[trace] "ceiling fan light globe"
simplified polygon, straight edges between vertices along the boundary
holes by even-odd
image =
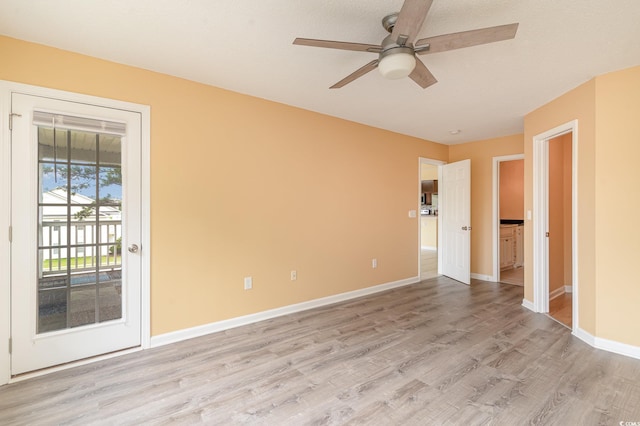
[[[412,72],[416,64],[416,60],[413,53],[406,53],[398,53],[387,55],[381,58],[378,65],[378,70],[383,77],[387,79],[398,79],[406,77]]]

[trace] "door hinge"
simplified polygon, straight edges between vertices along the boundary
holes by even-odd
[[[12,354],[12,338],[9,338],[9,354]]]
[[[546,237],[549,237],[549,232],[546,232]]]
[[[9,230],[8,235],[10,244],[12,241],[12,226],[9,226]]]
[[[17,117],[22,117],[22,115],[20,114],[14,113],[10,113],[9,116],[9,130],[12,130],[13,124],[13,120],[14,116]]]

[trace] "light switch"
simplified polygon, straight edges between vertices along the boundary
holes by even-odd
[[[531,210],[527,210],[527,220],[531,220],[532,218],[532,214]]]
[[[408,214],[409,218],[415,218],[416,216],[416,210],[409,210]]]

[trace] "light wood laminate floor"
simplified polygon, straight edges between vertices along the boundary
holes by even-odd
[[[391,425],[525,425],[618,425],[622,421],[640,421],[640,361],[592,348],[573,336],[568,329],[544,315],[535,314],[522,307],[523,288],[474,280],[470,287],[442,277],[381,293],[99,362],[0,387],[0,425],[32,424],[123,425],[158,424],[221,424],[297,425],[352,424]]]

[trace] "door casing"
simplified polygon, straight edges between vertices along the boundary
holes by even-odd
[[[548,151],[549,140],[567,133],[572,132],[572,188],[571,192],[572,218],[571,242],[572,248],[572,331],[574,335],[579,328],[579,308],[578,243],[578,120],[574,120],[534,136],[533,141],[533,280],[533,311],[543,313],[549,311],[549,291],[548,238],[544,235],[548,231],[549,213],[548,190],[548,168],[549,164]],[[522,305],[529,306],[525,299]]]
[[[16,92],[35,96],[55,98],[66,101],[91,104],[103,107],[127,110],[141,114],[141,222],[142,290],[141,319],[142,333],[141,348],[148,348],[150,340],[150,259],[151,255],[150,238],[150,106],[97,97],[7,81],[0,81],[0,144],[0,345],[0,385],[12,382],[10,365],[11,359],[9,351],[11,332],[11,294],[10,285],[11,281],[10,260],[11,247],[10,238],[11,213],[11,134],[9,127],[11,108],[11,93]],[[45,373],[57,369],[70,367],[77,364],[71,363],[64,366],[20,376],[21,379]]]

